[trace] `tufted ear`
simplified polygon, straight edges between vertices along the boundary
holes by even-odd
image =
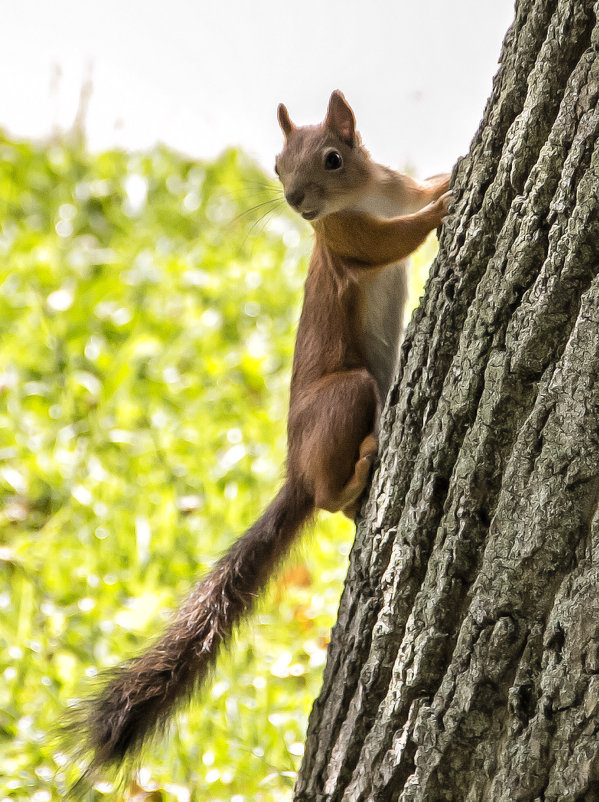
[[[352,147],[356,142],[355,119],[353,112],[343,95],[339,90],[335,90],[331,95],[324,125],[343,140],[347,144]]]
[[[295,129],[295,125],[291,121],[287,109],[284,104],[280,103],[278,107],[277,112],[277,116],[279,124],[286,138],[288,137],[291,132]]]

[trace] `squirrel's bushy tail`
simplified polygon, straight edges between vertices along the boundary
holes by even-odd
[[[145,740],[164,724],[178,703],[190,695],[204,679],[215,659],[220,645],[227,639],[233,628],[250,608],[268,580],[277,562],[288,550],[294,536],[313,510],[312,500],[303,490],[287,482],[261,517],[230,549],[196,587],[177,613],[172,623],[159,641],[146,652],[121,666],[97,696],[84,703],[74,727],[78,741],[93,754],[86,777],[93,777],[99,768],[119,763],[137,752]]]

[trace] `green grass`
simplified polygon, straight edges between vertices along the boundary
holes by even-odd
[[[76,144],[33,145],[0,137],[0,674],[0,800],[62,800],[73,774],[52,735],[69,701],[87,692],[96,672],[137,653],[164,626],[165,616],[230,543],[254,521],[280,484],[285,451],[285,423],[291,356],[310,244],[309,229],[279,205],[267,224],[248,208],[277,197],[269,180],[239,152],[229,151],[214,163],[199,164],[161,147],[143,155],[114,152],[91,155]],[[311,703],[317,694],[354,528],[340,516],[322,516],[278,577],[256,613],[220,658],[212,683],[190,709],[180,714],[170,736],[145,752],[139,780],[152,800],[283,800],[290,797]],[[110,799],[109,786],[99,782],[89,799]],[[115,795],[122,800],[137,790],[132,787]],[[415,274],[429,261],[431,244]]]

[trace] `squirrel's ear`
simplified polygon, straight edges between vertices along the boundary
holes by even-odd
[[[281,128],[286,138],[289,136],[289,135],[295,128],[294,124],[291,121],[287,109],[284,104],[280,103],[278,107],[277,112],[278,121]]]
[[[342,94],[339,90],[335,90],[331,95],[327,112],[324,124],[330,130],[339,136],[343,141],[352,147],[356,142],[355,118],[352,110]]]

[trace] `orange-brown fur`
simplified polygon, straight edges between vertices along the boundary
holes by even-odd
[[[402,265],[391,265],[411,253],[442,220],[447,208],[448,176],[439,176],[421,184],[374,163],[360,144],[351,110],[339,92],[333,92],[324,124],[296,129],[283,106],[279,107],[279,121],[287,139],[276,164],[289,202],[313,224],[315,240],[296,343],[290,394],[286,482],[264,514],[227,552],[191,594],[161,638],[143,654],[118,668],[103,689],[80,709],[72,724],[78,740],[91,755],[86,779],[106,765],[116,765],[133,754],[168,719],[176,705],[192,693],[205,678],[222,642],[251,606],[296,535],[315,509],[342,510],[354,517],[376,453],[376,435],[381,405],[390,381],[405,295]],[[344,165],[327,175],[322,162],[332,148]],[[384,354],[386,320],[377,320],[378,313],[390,316],[390,359]],[[388,286],[375,286],[386,269],[398,296],[389,298]],[[368,339],[375,336],[380,340],[373,350]],[[400,216],[391,215],[396,208],[403,210]],[[380,296],[385,310],[378,310]]]
[[[306,205],[316,235],[296,343],[291,387],[288,429],[288,479],[300,482],[312,496],[315,506],[332,511],[343,510],[352,518],[367,481],[370,463],[375,459],[378,417],[383,400],[363,348],[365,285],[372,279],[372,273],[407,258],[424,240],[430,231],[440,225],[447,208],[448,176],[438,176],[422,184],[373,163],[362,147],[355,129],[353,114],[340,92],[334,92],[324,124],[297,130],[284,107],[279,107],[279,120],[286,138],[286,147],[277,160],[277,169],[289,201],[301,214]],[[387,201],[421,210],[385,220],[355,209],[373,187]],[[330,149],[337,150],[344,163],[330,192],[329,177],[320,165]]]

